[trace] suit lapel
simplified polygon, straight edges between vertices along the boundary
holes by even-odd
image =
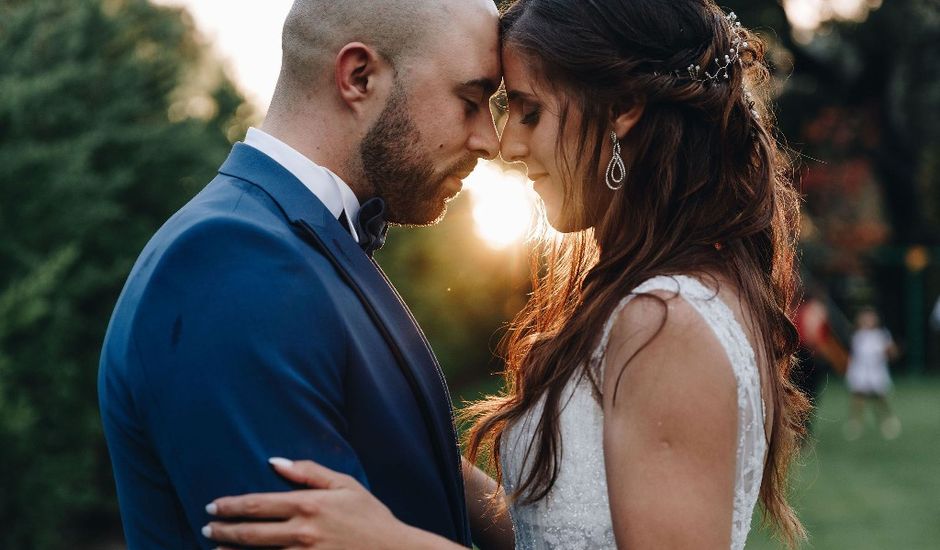
[[[402,373],[409,382],[428,428],[443,480],[448,484],[455,525],[464,538],[468,537],[463,485],[450,396],[440,367],[423,333],[411,314],[378,265],[372,261],[319,200],[295,177],[280,165],[252,147],[239,143],[219,172],[249,181],[262,189],[277,203],[288,219],[320,252],[332,262],[345,281],[354,291],[374,321],[396,358]]]

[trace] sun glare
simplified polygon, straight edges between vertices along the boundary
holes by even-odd
[[[785,11],[792,25],[799,31],[808,31],[819,25],[824,7],[822,0],[789,0],[784,3]]]
[[[537,198],[526,177],[518,170],[506,170],[496,162],[481,160],[471,174],[464,182],[473,202],[473,217],[478,235],[491,247],[498,250],[522,241],[527,235],[533,223]]]

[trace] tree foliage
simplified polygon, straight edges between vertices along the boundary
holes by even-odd
[[[876,200],[884,204],[885,239],[901,244],[916,242],[936,243],[940,237],[940,173],[936,169],[940,140],[940,119],[937,108],[940,103],[940,55],[936,46],[940,41],[940,5],[926,0],[894,0],[884,3],[861,21],[830,21],[821,26],[810,44],[790,44],[791,51],[797,51],[791,75],[780,99],[785,131],[807,157],[804,164],[810,213],[824,220],[833,209],[844,210],[847,203],[858,202],[863,210],[856,215],[856,222],[864,224],[872,218],[864,212],[866,182],[871,181],[879,191]],[[861,241],[866,241],[871,229],[862,231]],[[833,228],[832,237],[841,238]]]
[[[501,362],[493,355],[499,352],[499,341],[509,320],[523,305],[529,286],[527,253],[523,245],[514,245],[504,250],[493,250],[482,244],[473,229],[471,197],[466,192],[452,203],[447,218],[432,229],[392,229],[386,246],[375,255],[423,328],[445,372],[451,392],[457,401],[478,398],[481,390],[494,391],[500,382],[492,375],[502,369]]]
[[[205,54],[190,20],[179,10],[155,7],[144,0],[5,0],[0,6],[0,169],[0,357],[0,522],[0,548],[71,548],[74,529],[94,530],[97,521],[113,524],[116,512],[110,469],[97,412],[96,378],[98,353],[112,308],[136,255],[160,224],[211,178],[230,147],[229,136],[242,134],[248,114],[241,96]]]

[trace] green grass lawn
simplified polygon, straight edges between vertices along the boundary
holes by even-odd
[[[809,543],[802,547],[820,550],[905,550],[940,549],[940,379],[932,378],[903,379],[898,381],[891,402],[902,422],[903,432],[898,439],[889,442],[882,439],[870,414],[865,433],[857,440],[848,443],[842,435],[842,427],[848,415],[849,397],[841,379],[833,377],[821,396],[814,429],[815,446],[806,451],[795,471],[792,499],[810,535]],[[758,529],[759,518],[755,517],[755,526],[747,545],[748,550],[783,548],[782,544]]]

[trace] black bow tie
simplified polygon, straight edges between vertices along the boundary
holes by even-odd
[[[362,205],[358,214],[357,225],[361,247],[370,258],[374,252],[384,245],[388,229],[388,224],[385,219],[386,211],[386,206],[383,199],[376,197],[368,200]]]

